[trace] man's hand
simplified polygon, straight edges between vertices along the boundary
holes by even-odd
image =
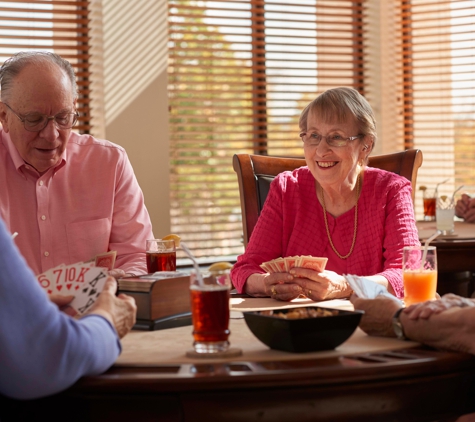
[[[350,299],[354,306],[355,310],[362,310],[365,312],[360,322],[359,327],[369,335],[378,336],[395,337],[392,325],[392,318],[398,309],[401,308],[401,304],[392,299],[385,297],[378,297],[374,299],[363,299],[359,298],[354,294]]]
[[[105,283],[104,288],[94,305],[91,308],[87,314],[95,314],[103,316],[113,324],[120,338],[124,337],[131,329],[135,323],[136,319],[136,313],[137,307],[133,298],[124,294],[119,294],[116,298],[117,282],[113,277],[109,276]]]
[[[409,319],[413,320],[422,319],[428,319],[431,315],[440,313],[453,307],[475,307],[475,301],[471,299],[462,297],[451,293],[445,295],[439,300],[428,301],[412,305],[402,311],[408,315]]]
[[[124,270],[120,269],[113,269],[108,271],[108,275],[113,277],[116,279],[118,279],[126,276],[126,274]]]
[[[73,308],[69,306],[69,303],[74,299],[74,295],[67,295],[67,296],[56,294],[50,294],[49,297],[50,301],[56,305],[60,310],[61,311],[70,316],[74,317],[77,313]]]
[[[467,222],[471,223],[475,223],[475,198],[471,198],[468,194],[464,193],[461,198],[457,202],[455,208],[455,216],[462,218]]]

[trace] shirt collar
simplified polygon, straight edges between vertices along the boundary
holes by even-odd
[[[21,172],[22,167],[28,167],[32,170],[38,172],[34,168],[26,163],[20,155],[16,147],[13,143],[10,137],[9,133],[6,133],[3,129],[1,130],[3,142],[7,149],[11,157],[15,167],[18,172]],[[67,160],[67,147],[62,155],[60,162],[53,168],[53,173],[55,173],[66,164]]]

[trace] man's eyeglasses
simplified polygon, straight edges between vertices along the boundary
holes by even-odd
[[[298,136],[300,136],[305,145],[309,147],[316,147],[320,144],[323,139],[325,139],[328,145],[334,147],[342,147],[347,146],[348,142],[352,141],[356,139],[364,137],[364,135],[359,135],[351,137],[345,138],[340,135],[336,134],[333,135],[323,136],[314,132],[303,132]]]
[[[62,112],[57,114],[53,116],[50,116],[38,113],[29,113],[23,116],[23,117],[16,113],[7,103],[4,103],[23,124],[25,129],[32,132],[38,132],[42,130],[46,127],[50,120],[54,121],[58,129],[68,129],[74,126],[79,116],[77,112]]]

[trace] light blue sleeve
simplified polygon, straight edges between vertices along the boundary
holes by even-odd
[[[50,302],[12,240],[0,218],[0,394],[19,399],[31,399],[53,394],[70,386],[83,376],[98,374],[108,369],[115,361],[121,350],[120,342],[115,330],[107,320],[99,316],[92,315],[76,320],[59,311],[55,305]]]

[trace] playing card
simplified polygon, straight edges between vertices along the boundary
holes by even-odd
[[[98,267],[103,267],[109,269],[107,270],[111,270],[114,268],[116,257],[117,252],[115,251],[108,251],[110,252],[100,254],[95,257],[95,266]]]
[[[276,270],[274,266],[272,265],[271,261],[268,261],[263,263],[259,266],[265,271],[271,274],[272,273],[276,272]]]
[[[266,272],[270,273],[271,272],[271,268],[267,263],[264,263],[260,264],[260,267]]]
[[[276,268],[276,272],[284,272],[288,271],[286,269],[285,260],[281,257],[271,261],[273,267]]]
[[[324,271],[328,258],[317,257],[307,256],[303,256],[300,260],[299,267],[311,269],[315,271],[320,272]]]
[[[75,297],[69,305],[81,315],[85,313],[96,301],[99,295],[102,291],[107,277],[107,271],[103,268],[92,267],[94,268],[89,268],[85,275],[84,281],[81,280],[81,287],[77,289],[75,293],[74,292]]]
[[[290,257],[285,257],[284,260],[287,273],[291,269],[297,266],[296,263],[299,258],[299,256],[294,256]]]
[[[63,264],[48,270],[36,277],[42,287],[48,294],[72,295],[75,297],[69,305],[79,314],[83,314],[94,304],[103,288],[107,277],[107,269],[102,267],[95,267],[93,262],[79,263],[68,265]]]
[[[82,267],[85,266],[81,263],[76,264],[67,265],[61,265],[50,270],[53,275],[53,281],[55,288],[56,293],[64,295],[69,295],[74,294],[75,290],[75,286],[78,280],[84,279],[85,275],[89,268],[90,267]]]
[[[37,278],[39,282],[41,287],[46,291],[48,295],[55,293],[57,293],[55,289],[55,286],[53,282],[54,279],[52,269],[49,270],[37,276]]]

